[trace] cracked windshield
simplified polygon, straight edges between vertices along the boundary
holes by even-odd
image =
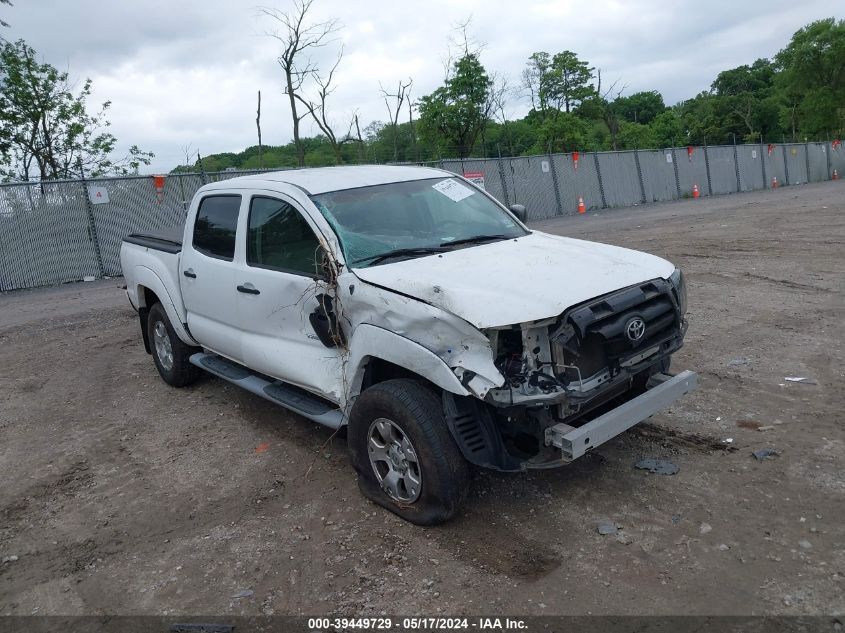
[[[354,268],[366,267],[485,243],[524,236],[528,233],[504,210],[479,191],[455,178],[436,178],[372,186],[339,191],[313,196],[312,200],[334,229],[341,243],[347,265]]]

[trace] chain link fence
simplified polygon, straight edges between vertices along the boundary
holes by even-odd
[[[839,143],[796,143],[773,145],[759,144],[540,155],[505,158],[446,160],[425,164],[472,178],[505,205],[524,204],[530,221],[577,214],[582,202],[584,210],[630,206],[692,197],[695,187],[702,197],[829,180],[845,174],[845,149]],[[183,223],[193,194],[205,183],[262,172],[256,170],[198,174],[172,174],[164,177],[139,176],[0,185],[0,292],[122,274],[119,259],[121,239],[131,232],[162,229]]]

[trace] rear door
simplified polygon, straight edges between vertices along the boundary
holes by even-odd
[[[238,362],[242,362],[242,354],[236,283],[237,228],[243,199],[242,195],[209,193],[200,200],[195,214],[187,220],[192,223],[191,235],[183,246],[180,264],[180,279],[188,326],[193,337],[205,347]]]
[[[340,355],[338,347],[327,347],[320,341],[308,318],[318,307],[318,296],[333,294],[322,273],[323,249],[320,245],[315,228],[296,202],[280,193],[253,193],[245,204],[244,213],[248,214],[241,224],[244,230],[244,259],[236,275],[237,284],[249,290],[238,294],[244,362],[251,368],[319,394],[335,402],[339,401],[342,382]]]

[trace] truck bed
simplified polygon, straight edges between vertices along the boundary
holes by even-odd
[[[183,226],[175,226],[165,229],[143,233],[139,232],[131,233],[122,240],[125,242],[174,254],[180,253],[182,248],[183,238]]]
[[[170,227],[162,230],[132,233],[123,238],[120,253],[122,271],[127,284],[127,293],[132,304],[137,308],[142,306],[142,297],[139,297],[139,288],[143,287],[153,292],[164,305],[172,322],[179,333],[186,318],[181,295],[179,267],[183,240],[183,229],[179,227]],[[182,340],[190,342],[187,337]]]

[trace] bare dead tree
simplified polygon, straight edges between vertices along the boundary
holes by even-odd
[[[472,54],[478,54],[483,49],[483,45],[476,40],[469,33],[472,22],[472,14],[466,18],[454,24],[452,30],[456,35],[450,37],[450,46],[454,46],[458,49],[460,56],[466,56]]]
[[[599,98],[599,103],[601,106],[601,115],[604,122],[608,129],[611,139],[611,146],[613,151],[617,151],[617,139],[619,131],[619,124],[618,113],[613,102],[621,96],[627,86],[625,85],[617,89],[619,79],[615,80],[606,91],[602,92],[602,87],[601,68],[596,70],[597,83],[596,92]]]
[[[447,50],[445,56],[441,57],[444,73],[444,83],[450,79],[453,71],[454,62],[459,59],[471,55],[479,56],[486,44],[480,42],[470,35],[470,29],[472,22],[472,17],[471,15],[463,20],[453,23],[452,28],[452,34],[449,36]]]
[[[335,73],[343,57],[343,49],[342,47],[333,66],[325,77],[321,76],[318,68],[314,67],[310,73],[317,87],[317,101],[308,99],[298,92],[293,96],[301,103],[330,143],[334,153],[336,164],[340,164],[342,160],[341,155],[341,145],[350,141],[348,134],[343,137],[338,137],[334,130],[327,113],[327,99],[337,87],[332,85]]]
[[[409,131],[412,150],[415,156],[415,160],[419,163],[420,157],[413,115],[413,111],[416,103],[410,98],[410,93],[407,100],[409,121]]]
[[[513,146],[512,132],[508,118],[505,111],[509,96],[514,93],[506,77],[498,75],[494,75],[491,79],[493,80],[493,87],[491,91],[489,97],[490,106],[489,111],[493,118],[495,119],[503,126],[507,144],[507,150],[510,156],[516,155]]]
[[[257,105],[257,112],[256,121],[258,141],[259,163],[259,168],[263,168],[263,155],[262,138],[260,122],[261,114],[261,92],[262,91],[258,90]]]
[[[193,143],[190,143],[182,147],[185,158],[184,166],[188,167],[192,166],[191,160],[193,152]]]
[[[357,108],[351,115],[348,127],[347,132],[344,138],[344,142],[354,142],[357,147],[357,160],[359,164],[364,162],[365,154],[365,143],[361,133],[358,112]],[[353,126],[355,130],[355,135],[353,135]]]
[[[466,19],[453,23],[445,55],[440,57],[443,68],[443,82],[447,84],[452,77],[455,67],[455,63],[464,57],[471,56],[479,57],[486,48],[486,43],[478,40],[469,32],[472,24],[472,18],[470,14]]]
[[[402,108],[405,101],[410,99],[410,89],[414,81],[409,77],[407,84],[400,80],[397,86],[396,92],[391,93],[380,84],[380,91],[383,97],[389,116],[389,121],[388,125],[391,129],[391,133],[393,146],[393,161],[398,162],[398,123]]]
[[[501,109],[502,119],[507,125],[504,115],[505,94],[508,90],[507,85],[507,80],[496,73],[491,73],[489,77],[491,84],[491,88],[488,92],[486,101],[480,114],[484,121],[489,121],[495,118],[497,114]],[[487,127],[486,125],[481,128],[480,133],[483,157],[487,157],[486,135]]]
[[[309,55],[314,51],[325,46],[334,40],[333,36],[340,28],[339,22],[334,19],[317,23],[309,23],[306,18],[315,0],[293,0],[293,8],[287,12],[268,7],[259,8],[260,13],[276,22],[277,30],[265,33],[280,42],[282,50],[277,60],[284,73],[284,93],[288,95],[292,118],[294,142],[296,147],[298,165],[304,166],[304,148],[300,138],[300,122],[307,116],[308,112],[299,113],[297,109],[297,97],[306,81],[316,68]]]

